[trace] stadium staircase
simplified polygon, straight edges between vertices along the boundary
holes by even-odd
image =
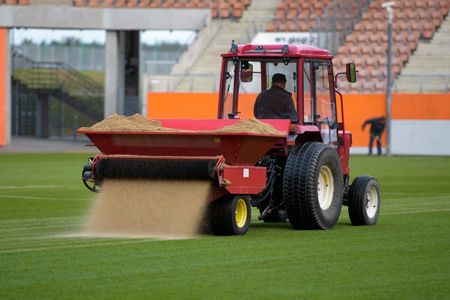
[[[219,30],[206,47],[203,53],[176,87],[174,92],[189,92],[194,90],[197,92],[218,92],[219,80],[221,65],[221,59],[219,55],[221,53],[227,52],[231,46],[232,39],[237,44],[249,43],[258,32],[263,31],[272,20],[277,5],[276,1],[268,0],[258,0],[249,5],[240,18],[232,18],[222,19],[217,18],[212,20],[213,23],[219,23]]]
[[[450,17],[447,16],[447,19],[442,22],[441,26],[432,39],[428,42],[419,43],[417,49],[406,64],[398,78],[394,83],[394,91],[400,93],[436,93],[449,92],[450,80]]]
[[[49,62],[37,62],[21,54],[15,50],[12,50],[12,80],[13,86],[19,94],[34,94],[39,96],[50,95],[70,106],[91,119],[96,122],[103,120],[103,105],[104,89],[103,85],[95,82],[88,76],[63,63]]]

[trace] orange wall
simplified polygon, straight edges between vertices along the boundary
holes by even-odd
[[[7,74],[7,28],[0,28],[0,146],[5,146],[7,141],[6,125],[7,120],[6,109],[6,100]]]
[[[349,94],[347,95],[343,95],[344,107],[344,120],[345,130],[352,133],[353,147],[365,147],[368,145],[370,125],[365,127],[364,132],[361,127],[367,119],[386,115],[386,95],[361,95]],[[385,144],[386,134],[382,134],[382,139]]]
[[[392,119],[437,120],[450,120],[450,94],[393,94],[392,111]]]
[[[218,93],[148,93],[147,114],[147,118],[162,118],[213,119],[217,117]],[[392,107],[392,119],[425,120],[450,120],[450,94],[393,94]],[[375,95],[355,94],[343,95],[345,128],[348,131],[352,132],[354,147],[366,147],[368,143],[370,126],[366,126],[364,132],[361,128],[365,120],[371,118],[386,115],[386,95],[380,94]],[[241,117],[245,119],[250,117],[254,117],[252,111],[253,102],[257,95],[246,95]],[[386,134],[383,134],[384,144],[386,141]]]
[[[147,117],[150,118],[186,119],[213,119],[217,118],[218,94],[216,93],[156,93],[150,92],[147,96]]]

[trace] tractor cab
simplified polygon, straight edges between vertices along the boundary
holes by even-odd
[[[339,129],[343,130],[343,123],[342,116],[338,116],[336,101],[335,81],[333,73],[332,56],[329,51],[308,45],[237,45],[233,43],[229,52],[223,55],[218,117],[220,119],[233,118],[246,119],[255,117],[253,110],[256,99],[261,92],[272,87],[272,76],[277,73],[284,74],[287,80],[285,89],[291,94],[296,111],[296,116],[285,115],[285,119],[291,119],[291,134],[308,134],[308,140],[316,140],[330,145],[337,150],[338,146]],[[352,78],[356,79],[353,64],[353,74]],[[302,142],[300,137],[297,143]]]

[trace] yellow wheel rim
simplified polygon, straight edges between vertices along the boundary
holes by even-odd
[[[236,205],[235,214],[236,223],[239,228],[243,228],[246,223],[247,219],[247,207],[246,203],[244,199],[239,199]]]

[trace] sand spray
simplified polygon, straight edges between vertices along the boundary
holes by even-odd
[[[86,234],[93,236],[118,237],[127,237],[182,238],[193,238],[197,236],[199,225],[202,220],[211,187],[211,180],[138,180],[108,179],[103,182],[102,190],[99,194],[89,217],[85,228]]]

